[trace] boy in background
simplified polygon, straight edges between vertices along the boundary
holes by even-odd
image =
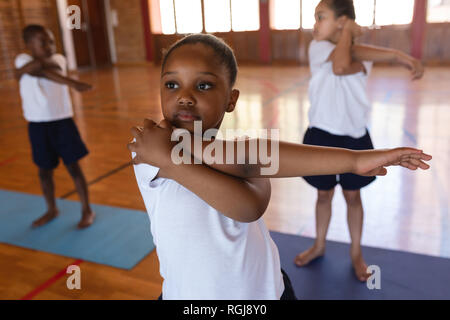
[[[82,204],[82,217],[77,228],[84,228],[89,226],[94,222],[95,214],[90,207],[86,181],[78,162],[82,158],[88,154],[88,150],[82,140],[73,119],[73,111],[68,86],[80,92],[91,89],[90,85],[67,77],[66,58],[56,52],[53,34],[42,26],[38,25],[29,25],[23,29],[23,37],[27,50],[32,54],[22,53],[15,58],[15,76],[19,83],[24,117],[28,122],[29,139],[31,143],[33,160],[38,167],[41,186],[47,205],[47,212],[41,217],[33,222],[32,226],[37,227],[45,224],[58,216],[59,212],[56,206],[54,191],[53,170],[58,166],[60,156],[73,179]]]

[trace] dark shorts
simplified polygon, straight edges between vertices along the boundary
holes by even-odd
[[[330,147],[336,147],[357,150],[365,150],[374,149],[369,133],[367,130],[364,136],[356,139],[349,136],[342,136],[330,134],[326,131],[314,127],[307,130],[304,137],[303,144]],[[359,190],[373,182],[377,178],[361,176],[349,173],[344,174],[334,175],[309,176],[303,177],[307,183],[319,190],[331,190],[338,184],[340,184],[343,190]]]
[[[294,291],[290,280],[286,273],[285,273],[283,269],[281,269],[281,271],[283,276],[283,280],[285,288],[280,300],[297,300],[297,298]],[[158,298],[158,300],[163,300],[162,295],[162,293]]]
[[[57,167],[60,156],[63,160],[64,164],[68,165],[77,161],[87,155],[88,151],[80,136],[77,128],[72,118],[46,122],[29,122],[28,127],[29,137],[32,149],[33,162],[39,167],[45,169],[53,169]]]

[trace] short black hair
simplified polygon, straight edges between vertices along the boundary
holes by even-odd
[[[346,16],[354,21],[356,18],[355,10],[353,0],[326,0],[326,2],[334,12],[336,17],[338,18],[342,16]]]
[[[27,25],[22,31],[22,36],[25,43],[28,43],[36,34],[41,33],[45,33],[46,31],[45,27],[44,27],[41,25],[33,24],[29,24],[31,25]]]
[[[173,51],[178,48],[184,45],[200,43],[205,45],[213,49],[216,55],[219,59],[221,63],[225,65],[229,72],[229,80],[232,87],[235,83],[236,79],[238,70],[237,63],[234,53],[230,46],[223,41],[222,39],[210,34],[192,34],[184,37],[176,42],[165,51],[162,62],[162,70],[163,70],[168,58]]]

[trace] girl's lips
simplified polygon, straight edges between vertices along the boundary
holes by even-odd
[[[188,111],[180,111],[176,114],[176,118],[177,118],[181,121],[191,122],[196,120],[200,120],[200,117]]]

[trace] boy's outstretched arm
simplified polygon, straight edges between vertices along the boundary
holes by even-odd
[[[158,176],[174,180],[197,195],[211,206],[229,218],[242,222],[250,222],[258,220],[266,210],[270,197],[270,179],[245,179],[232,176],[202,164],[197,165],[183,164],[175,165],[171,158],[171,150],[174,145],[169,139],[173,130],[156,126],[147,120],[144,130],[132,128],[132,133],[135,138],[135,142],[128,144],[129,151],[137,153],[132,162],[136,164],[143,162],[141,156],[143,150],[151,150],[151,158],[144,162],[160,168]]]
[[[93,87],[92,86],[86,83],[75,80],[69,77],[63,75],[51,69],[43,69],[39,74],[39,76],[43,77],[55,82],[71,87],[80,92],[89,90]]]
[[[41,71],[43,67],[42,62],[36,59],[29,62],[20,68],[16,68],[14,71],[14,75],[17,81],[18,80],[19,81],[24,74],[29,74],[33,76],[38,76]]]
[[[91,89],[91,85],[75,80],[61,74],[59,66],[50,62],[34,59],[19,69],[15,69],[15,77],[18,81],[25,74],[29,74],[36,77],[46,78],[47,79],[56,82],[60,84],[67,85],[73,88],[78,91],[85,91]]]

